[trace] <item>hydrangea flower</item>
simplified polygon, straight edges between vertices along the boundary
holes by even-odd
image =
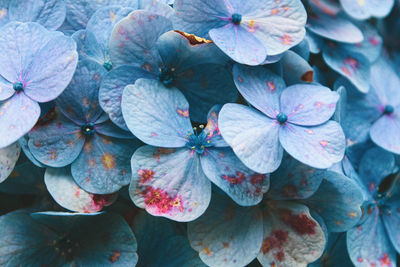
[[[383,148],[396,154],[400,154],[400,137],[399,118],[400,92],[398,88],[400,80],[389,64],[383,60],[380,60],[371,67],[371,83],[369,92],[365,95],[353,94],[349,95],[347,107],[347,115],[342,124],[348,139],[351,143],[361,143],[367,141],[369,136],[374,143]]]
[[[211,109],[208,118],[208,124],[200,134],[193,130],[189,117],[189,104],[181,92],[175,88],[165,89],[158,81],[147,79],[138,79],[134,85],[127,86],[124,92],[122,103],[122,110],[129,129],[140,139],[151,146],[145,146],[138,149],[132,157],[132,179],[130,187],[130,195],[136,205],[147,210],[151,215],[162,216],[179,221],[187,221],[194,220],[202,214],[209,204],[211,195],[211,185],[210,180],[223,190],[240,205],[254,205],[261,201],[263,193],[268,189],[269,182],[268,176],[256,173],[245,167],[237,158],[221,137],[217,126],[218,108]]]
[[[351,259],[354,265],[359,266],[371,265],[380,266],[396,266],[396,251],[400,252],[399,225],[399,212],[400,189],[397,177],[389,187],[384,185],[385,178],[398,170],[393,154],[376,147],[367,151],[361,160],[359,168],[359,181],[363,186],[364,197],[365,201],[363,207],[363,216],[358,226],[351,229],[347,232],[347,248]]]
[[[213,200],[204,215],[195,221],[188,223],[188,237],[193,248],[198,251],[201,259],[209,266],[244,266],[252,261],[256,257],[263,266],[304,266],[320,257],[325,247],[326,238],[323,230],[327,227],[329,232],[345,231],[355,225],[361,217],[362,192],[355,182],[340,174],[324,170],[317,170],[302,164],[288,157],[276,173],[271,174],[271,187],[264,199],[258,206],[250,207],[239,207],[218,193],[213,195]]]
[[[234,79],[237,87],[243,96],[254,108],[238,104],[225,104],[220,113],[219,128],[225,141],[232,147],[234,152],[247,167],[259,173],[269,173],[275,171],[280,165],[284,150],[298,160],[315,168],[328,168],[334,163],[338,162],[344,157],[345,143],[345,137],[339,123],[329,120],[334,114],[339,95],[328,88],[319,85],[307,84],[299,84],[291,86],[285,89],[285,84],[281,77],[276,75],[262,67],[253,68],[242,65],[234,65]]]
[[[70,168],[66,167],[62,168],[48,168],[45,173],[44,180],[48,191],[56,202],[61,206],[71,211],[86,213],[97,212],[114,203],[117,198],[118,194],[105,194],[107,195],[92,194],[85,191],[78,186],[72,177]]]
[[[362,29],[365,38],[362,42],[354,44],[336,42],[326,39],[320,38],[313,34],[308,34],[308,39],[315,43],[318,47],[317,53],[322,49],[322,56],[326,64],[335,71],[350,81],[360,92],[365,93],[369,92],[370,82],[370,67],[381,55],[383,42],[376,29],[366,23],[357,25]]]
[[[204,265],[195,251],[191,248],[187,237],[178,232],[176,224],[172,221],[162,218],[149,215],[145,212],[139,212],[135,217],[132,224],[132,229],[137,237],[139,262],[136,266],[141,267],[175,266],[188,267],[199,267]]]
[[[0,258],[0,265],[5,266],[68,266],[72,265],[81,266],[96,265],[103,266],[112,264],[114,266],[126,266],[135,265],[138,259],[136,252],[137,246],[135,237],[128,225],[119,215],[105,213],[92,215],[76,213],[42,212],[29,214],[25,211],[16,211],[0,217]]]
[[[224,54],[213,44],[209,41],[181,33],[172,31],[172,22],[165,17],[146,11],[138,10],[133,12],[126,18],[122,20],[115,26],[111,36],[110,43],[111,62],[117,67],[107,74],[101,86],[99,95],[102,108],[108,113],[112,121],[120,127],[127,130],[121,111],[121,96],[126,85],[133,84],[139,78],[147,78],[157,80],[166,88],[175,87],[182,91],[192,107],[192,119],[200,122],[204,120],[209,109],[214,105],[236,100],[237,93],[234,87],[230,70],[225,66],[226,60]]]
[[[220,49],[234,60],[239,63],[250,65],[257,65],[262,64],[267,61],[269,56],[276,56],[286,51],[301,42],[305,34],[305,26],[307,15],[301,1],[295,0],[283,0],[279,1],[265,0],[228,0],[224,1],[214,0],[207,1],[197,0],[176,0],[174,4],[177,14],[182,21],[178,24],[185,31],[205,38],[210,37]]]
[[[75,43],[73,39],[56,32],[50,32],[40,25],[32,22],[28,23],[11,22],[0,28],[0,73],[0,149],[10,145],[31,130],[38,120],[40,113],[39,103],[49,102],[59,96],[67,86],[73,76],[78,60]]]
[[[13,170],[18,159],[21,151],[21,148],[18,143],[16,143],[2,149],[0,149],[0,183],[6,180]]]
[[[155,12],[159,14],[169,18],[173,16],[174,12],[172,8],[166,3],[162,1],[152,0],[97,0],[93,1],[81,0],[65,0],[67,8],[67,20],[70,25],[76,30],[85,29],[89,21],[96,11],[105,6],[114,6],[125,7],[135,9],[144,9]]]
[[[340,0],[340,3],[344,10],[347,14],[355,19],[360,20],[364,20],[373,17],[383,18],[389,14],[395,2],[394,0],[383,0],[379,1],[373,0],[362,0],[358,1],[348,0]]]
[[[71,164],[71,173],[76,183],[84,190],[94,194],[107,194],[116,192],[123,186],[129,183],[130,177],[129,158],[141,143],[126,132],[113,125],[101,108],[98,99],[98,89],[103,76],[106,71],[103,67],[94,61],[86,60],[80,62],[71,83],[61,96],[57,100],[57,111],[54,118],[42,124],[37,125],[29,134],[28,146],[33,156],[39,161],[47,166],[54,167],[63,167]]]
[[[64,0],[48,0],[44,1],[30,0],[2,0],[0,3],[0,26],[4,25],[11,21],[28,22],[36,22],[40,24],[50,30],[55,30],[59,28],[63,23],[66,17],[66,5]]]

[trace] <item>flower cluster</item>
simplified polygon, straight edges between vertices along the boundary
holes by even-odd
[[[0,266],[269,266],[273,267],[300,266],[395,266],[400,244],[400,79],[397,74],[400,69],[400,4],[392,0],[42,0],[2,0],[0,4]]]

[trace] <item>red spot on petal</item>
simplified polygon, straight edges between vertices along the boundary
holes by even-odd
[[[153,153],[153,157],[155,160],[156,158],[158,162],[159,161],[161,156],[166,155],[168,155],[175,152],[176,150],[172,148],[158,148],[156,152]]]
[[[275,230],[267,237],[263,240],[262,246],[261,250],[263,254],[267,254],[273,250],[279,250],[275,253],[274,254],[274,258],[279,261],[283,261],[285,255],[283,251],[283,244],[287,241],[288,237],[288,232],[287,232],[280,230]]]
[[[235,185],[240,184],[246,179],[246,175],[243,173],[238,171],[237,170],[236,175],[226,176],[228,175],[223,175],[222,178],[223,179],[229,182],[230,186],[234,186]]]
[[[387,253],[384,253],[382,257],[379,259],[381,264],[381,266],[390,266],[391,264],[390,258],[389,257]]]
[[[270,93],[276,90],[276,86],[274,82],[272,81],[268,81],[266,82],[267,88],[266,92],[267,91],[269,93]]]
[[[282,188],[282,192],[281,190],[283,196],[288,198],[292,198],[296,197],[298,192],[298,188],[295,185],[291,184],[287,184]]]
[[[155,172],[152,170],[144,169],[140,169],[137,171],[140,176],[140,178],[139,183],[143,184],[148,182],[152,180],[154,177]]]
[[[110,256],[109,261],[113,263],[114,263],[119,260],[120,256],[120,252],[116,251],[113,251],[113,254]]]
[[[179,210],[181,213],[184,210],[182,198],[179,196],[173,197],[171,196],[166,192],[161,189],[155,189],[151,187],[146,187],[145,191],[143,193],[144,197],[144,201],[147,207],[149,207],[155,209],[158,213],[162,214],[167,213],[173,210]]]
[[[285,224],[289,226],[297,233],[301,235],[307,234],[312,235],[310,234],[315,234],[315,227],[318,225],[315,221],[308,217],[308,215],[304,213],[297,214],[293,214],[290,210],[285,209],[280,211],[280,218]]]
[[[325,148],[328,144],[328,142],[326,141],[320,141],[320,145]]]
[[[287,34],[283,34],[285,35],[282,35],[280,39],[283,45],[288,45],[292,44],[293,40],[291,36]]]
[[[341,70],[348,76],[352,76],[350,71],[349,71],[347,67],[343,66],[342,65]]]
[[[363,259],[360,257],[359,258],[358,256],[357,261],[361,263],[363,262]]]
[[[183,109],[177,108],[177,113],[181,116],[187,118],[189,117],[189,110],[187,109]]]
[[[115,168],[116,166],[116,164],[115,157],[108,152],[103,155],[102,154],[101,160],[104,167],[107,171],[108,171]]]

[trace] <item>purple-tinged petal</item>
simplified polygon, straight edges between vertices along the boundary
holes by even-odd
[[[210,30],[209,34],[211,38],[220,49],[230,57],[237,62],[242,64],[251,65],[260,65],[265,61],[267,57],[267,53],[266,49],[261,41],[254,36],[244,28],[233,24],[228,24],[223,27]]]
[[[58,34],[50,34],[42,25],[35,23],[29,23],[11,22],[0,29],[0,58],[2,59],[0,62],[0,74],[5,79],[12,83],[22,79],[26,74],[26,69],[35,58],[41,49],[48,43],[50,39],[60,35]],[[40,65],[41,68],[45,67],[42,62]],[[37,58],[43,61],[45,58]]]
[[[129,140],[119,139],[103,136],[99,134],[95,134],[92,138],[86,140],[84,147],[80,155],[71,165],[71,172],[75,181],[81,188],[90,193],[97,194],[110,194],[116,192],[124,186],[128,185],[131,177],[130,160],[131,156],[141,144],[137,139]]]
[[[214,105],[210,110],[207,117],[207,124],[204,129],[203,131],[205,132],[208,137],[207,138],[211,143],[214,147],[227,147],[228,145],[222,137],[221,133],[219,129],[218,124],[219,113],[222,107],[222,105]]]
[[[335,92],[324,86],[307,84],[298,84],[289,87],[282,92],[280,99],[281,112],[287,115],[289,123],[305,126],[313,126],[322,124],[332,117],[336,108],[336,104],[339,99],[339,95]]]
[[[120,6],[106,6],[97,10],[90,19],[86,27],[86,30],[94,35],[98,43],[103,46],[104,50],[108,51],[109,42],[112,31],[115,25],[121,20],[129,15],[134,9],[128,7],[128,8]]]
[[[9,6],[9,12],[10,20],[13,21],[27,22],[32,21],[39,23],[45,27],[50,30],[57,30],[63,23],[66,17],[66,3],[62,0],[48,0],[44,1],[30,0],[11,0]]]
[[[118,194],[100,195],[96,195],[88,193],[79,187],[72,178],[69,166],[64,168],[48,168],[44,176],[44,180],[48,191],[56,202],[61,206],[71,211],[87,213],[97,212],[110,205],[116,200]]]
[[[314,169],[306,165],[301,163],[290,156],[286,155],[283,160],[281,165],[276,172],[272,173],[270,177],[270,189],[267,194],[267,199],[279,200],[306,199],[316,192],[322,182],[324,175],[324,171]]]
[[[38,120],[40,116],[40,108],[39,104],[35,102],[28,97],[22,92],[20,92],[4,102],[0,102],[0,149],[8,146],[15,142],[20,138],[30,131],[34,126]]]
[[[284,80],[279,76],[268,70],[264,67],[250,67],[243,65],[236,64],[234,67],[233,72],[234,79],[236,86],[243,97],[253,106],[271,118],[275,118],[280,111],[279,98],[281,93],[286,86]]]
[[[267,207],[264,211],[263,215],[264,219],[264,237],[261,250],[257,258],[263,266],[268,266],[272,265],[291,266],[304,266],[318,259],[322,254],[325,247],[326,239],[323,230],[316,220],[312,218],[307,207],[301,204],[287,201],[267,201]]]
[[[278,140],[279,124],[256,110],[246,106],[237,104],[225,104],[222,109],[219,116],[219,127],[224,139],[232,148],[240,160],[249,168],[260,173],[270,173],[276,170],[279,166],[282,160],[283,150]]]
[[[80,127],[58,112],[50,121],[37,124],[28,135],[29,139],[28,144],[29,150],[36,160],[43,164],[53,167],[63,167],[69,165],[78,157],[82,150],[85,140],[84,135],[81,131]]]
[[[333,70],[347,78],[360,92],[365,93],[369,92],[370,86],[370,75],[373,73],[370,69],[370,63],[368,59],[363,55],[359,53],[355,53],[336,43],[328,42],[323,52],[323,58],[327,65],[331,67]]]
[[[18,159],[20,155],[21,149],[20,145],[17,143],[15,143],[7,147],[0,149],[0,183],[1,183],[6,180],[13,170]]]
[[[25,85],[24,92],[32,99],[41,103],[53,100],[59,96],[69,84],[74,74],[78,61],[78,54],[76,50],[76,44],[71,37],[63,36],[57,36],[50,39],[48,43],[36,54],[26,71],[23,81]]]
[[[130,85],[125,88],[122,100],[122,111],[128,127],[134,135],[144,142],[151,145],[163,147],[183,147],[187,142],[187,136],[193,133],[193,131],[189,117],[189,105],[182,93],[175,88],[165,88],[158,80],[138,79],[134,85]]]
[[[156,43],[159,37],[164,33],[172,29],[172,24],[170,20],[162,16],[142,10],[136,10],[131,13],[125,18],[118,22],[115,26],[111,34],[110,41],[110,51],[112,63],[118,66],[126,64],[137,64],[150,72],[157,73],[161,59],[156,49]]]
[[[328,121],[328,122],[319,126],[310,127],[306,127],[289,124],[280,128],[279,137],[280,142],[283,148],[292,156],[303,163],[315,168],[329,168],[334,163],[341,161],[343,158],[346,146],[345,141],[345,137],[340,125],[336,122],[332,121]]]
[[[204,215],[195,221],[188,224],[188,237],[192,247],[198,252],[201,260],[209,266],[245,266],[257,257],[261,247],[263,230],[262,223],[262,215],[260,211],[257,207],[242,207],[238,206],[226,197],[214,193],[213,200]]]
[[[13,84],[7,80],[5,79],[0,75],[0,101],[3,101],[9,99],[13,94],[14,96],[15,91],[13,88]]]
[[[234,153],[231,148],[215,148],[211,147],[206,149],[204,155],[201,156],[201,165],[204,172],[209,179],[233,199],[238,205],[245,206],[252,206],[257,204],[262,200],[264,192],[265,194],[269,187],[269,176],[264,174],[260,174],[250,170],[240,161]]]
[[[340,14],[334,16],[321,12],[314,10],[308,15],[307,29],[313,33],[328,39],[340,42],[349,43],[358,43],[363,41],[363,35],[359,28],[352,23],[349,19],[344,16]]]
[[[138,149],[132,157],[132,179],[129,191],[133,201],[138,207],[143,208],[152,215],[165,217],[177,221],[191,221],[196,219],[203,214],[209,204],[211,196],[211,183],[203,172],[198,155],[194,152],[186,148],[174,149],[176,148],[161,148],[145,146]]]
[[[305,30],[305,26],[307,18],[307,14],[302,3],[296,0],[275,1],[271,0],[265,0],[259,2],[260,9],[252,6],[248,13],[243,11],[242,25],[248,33],[258,39],[264,46],[268,55],[277,55],[282,53],[301,42],[304,38],[306,32]],[[245,39],[241,39],[243,42],[248,41]],[[241,5],[244,1],[240,1]]]
[[[400,114],[396,112],[396,113],[389,115],[384,115],[375,122],[373,124],[370,129],[370,136],[373,142],[379,146],[391,152],[396,154],[400,154]]]
[[[100,87],[99,94],[99,98],[100,104],[102,108],[109,116],[112,122],[124,130],[128,130],[128,128],[123,117],[121,108],[121,104],[123,92],[124,89],[127,85],[134,84],[137,79],[142,78],[154,79],[157,77],[149,72],[138,67],[129,65],[125,65],[116,68],[112,70],[104,77]]]
[[[396,267],[396,252],[391,244],[386,232],[385,231],[383,222],[379,214],[380,210],[375,206],[366,208],[364,215],[366,218],[362,224],[349,230],[347,233],[347,247],[349,255],[354,265],[359,266],[379,266]]]
[[[101,65],[94,61],[87,59],[80,61],[71,82],[65,91],[58,97],[56,101],[61,112],[67,117],[76,123],[83,124],[88,122],[92,123],[96,122],[103,112],[99,104],[99,99],[98,92],[102,78],[105,75],[106,71]]]
[[[179,18],[178,25],[180,30],[197,35],[203,37],[208,37],[208,32],[212,29],[221,27],[229,22],[219,19],[222,17],[229,17],[230,12],[232,8],[228,1],[210,0],[202,1],[180,0],[175,0],[173,6],[176,11]]]

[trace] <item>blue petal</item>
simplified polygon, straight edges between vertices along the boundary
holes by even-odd
[[[262,215],[259,209],[253,207],[251,208],[239,207],[226,197],[214,193],[213,201],[205,214],[195,221],[188,224],[188,237],[192,246],[198,253],[203,262],[210,266],[244,266],[250,263],[257,256],[262,244],[262,235],[263,231],[262,224]]]
[[[130,163],[129,161],[131,156],[141,144],[138,140],[130,140],[118,139],[104,136],[99,134],[96,134],[85,141],[84,148],[81,153],[71,166],[71,172],[75,181],[81,188],[90,193],[97,194],[108,194],[116,192],[124,186],[129,184],[131,176]]]
[[[307,264],[316,260],[322,255],[326,242],[325,235],[323,230],[316,220],[312,218],[307,207],[298,203],[286,201],[266,201],[267,207],[263,213],[264,221],[264,231],[262,248],[257,258],[262,265],[268,265],[297,266],[306,266]]]
[[[231,147],[240,160],[249,168],[260,173],[269,173],[274,171],[279,167],[283,154],[283,150],[278,140],[279,124],[256,110],[246,106],[237,104],[225,104],[221,110],[219,120],[219,127],[224,139]]]
[[[110,71],[104,78],[101,84],[99,92],[99,98],[100,104],[103,109],[109,116],[112,122],[124,130],[129,130],[122,115],[121,104],[122,97],[124,88],[130,84],[134,84],[137,79],[142,78],[154,79],[157,77],[155,75],[147,71],[135,66],[128,65],[124,65],[116,68]]]
[[[196,219],[203,214],[209,204],[211,196],[211,184],[203,172],[198,155],[188,148],[173,149],[175,148],[160,148],[148,146],[144,146],[136,151],[132,158],[132,179],[129,190],[132,200],[138,207],[143,208],[152,215],[165,217],[177,221],[191,221]]]
[[[50,30],[55,30],[59,28],[63,23],[66,17],[66,3],[62,0],[49,0],[45,1],[25,0],[11,0],[9,6],[9,14],[10,20],[15,21],[25,22],[32,21],[39,23],[45,27]]]
[[[208,178],[225,192],[238,204],[242,206],[250,206],[258,204],[262,199],[264,193],[269,189],[269,182],[268,175],[260,174],[250,170],[237,158],[231,148],[215,148],[211,147],[206,149],[204,155],[201,156],[201,162],[203,170]]]
[[[315,210],[323,219],[327,227],[329,232],[344,232],[355,226],[359,221],[361,217],[361,206],[364,200],[361,188],[352,180],[338,173],[330,171],[321,171],[324,178],[318,190],[311,197],[304,200],[303,201],[309,208]]]
[[[368,214],[363,214],[367,217],[362,224],[352,229],[347,232],[347,245],[348,253],[354,265],[359,266],[363,266],[367,265],[370,266],[373,264],[376,266],[389,266],[393,267],[396,266],[396,252],[391,244],[386,232],[381,218],[379,215],[380,210],[376,207],[368,208]]]
[[[163,147],[183,147],[187,142],[187,136],[193,133],[189,116],[189,106],[184,96],[176,88],[165,88],[158,80],[138,79],[134,85],[128,85],[124,91],[122,102],[122,111],[128,127],[134,135],[144,142],[151,145]]]
[[[87,213],[100,211],[105,206],[109,206],[116,200],[117,196],[116,194],[104,195],[96,195],[88,193],[82,189],[76,184],[71,175],[69,166],[65,168],[48,168],[44,176],[46,187],[53,198],[59,205],[69,210],[76,212],[82,212]]]
[[[268,198],[276,200],[305,199],[309,197],[317,191],[323,179],[325,172],[323,171],[314,169],[299,162],[290,156],[286,156],[277,171],[271,174],[271,183],[269,192],[267,194]]]

